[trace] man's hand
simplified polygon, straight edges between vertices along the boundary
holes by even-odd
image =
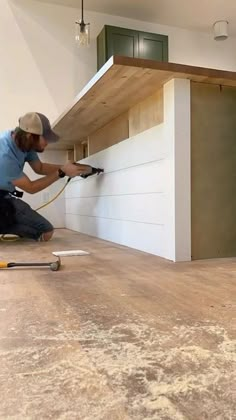
[[[59,168],[60,169],[69,177],[79,176],[82,174],[90,174],[92,169],[91,170],[91,166],[77,163],[67,162],[64,166],[60,165],[51,164],[42,162],[39,159],[34,161],[30,161],[29,163],[32,168],[37,174],[44,175],[49,175],[56,172]]]
[[[95,174],[99,175],[100,173],[104,173],[104,169],[99,168],[91,167],[91,172],[89,173],[81,174],[80,176],[85,179],[90,176]]]
[[[71,163],[70,162],[61,167],[61,169],[67,176],[71,178],[82,175],[83,174],[89,174],[93,171],[92,170],[91,166],[87,165],[84,165],[76,163],[77,164]]]

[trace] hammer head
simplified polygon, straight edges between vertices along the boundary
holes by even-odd
[[[58,271],[61,265],[61,262],[59,257],[58,261],[57,261],[50,263],[50,270],[53,271]]]

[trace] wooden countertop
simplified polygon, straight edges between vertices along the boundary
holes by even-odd
[[[58,143],[57,148],[65,149],[79,142],[136,104],[151,95],[167,82],[174,78],[185,78],[196,82],[209,83],[225,86],[236,86],[236,72],[232,72],[191,66],[171,63],[167,62],[159,62],[148,60],[117,56],[113,56],[107,62],[96,74],[76,97],[73,102],[58,119],[54,122],[53,126],[55,130],[61,137],[60,143]]]

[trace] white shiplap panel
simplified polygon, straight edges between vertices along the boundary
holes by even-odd
[[[164,135],[164,130],[163,123],[133,137],[114,145],[83,160],[84,163],[88,163],[94,166],[105,168],[107,172],[121,170],[129,167],[141,165],[150,162],[164,159],[170,155],[169,144],[168,142],[163,141]]]
[[[95,196],[106,195],[113,195],[143,193],[165,192],[169,183],[169,178],[171,173],[170,168],[171,163],[169,159],[165,159],[151,163],[129,168],[119,171],[115,171],[108,173],[106,172],[101,175],[88,178],[84,180],[78,177],[74,180],[71,180],[66,189],[66,198]],[[105,171],[106,171],[106,167],[104,165]]]
[[[67,199],[66,204],[66,213],[70,214],[95,217],[100,217],[112,219],[132,221],[155,224],[164,224],[165,220],[166,196],[163,194],[153,193],[155,194],[146,194],[120,195],[114,196],[92,197]]]
[[[82,216],[79,217],[75,215],[66,215],[66,220],[67,228],[76,231],[110,241],[146,252],[163,257],[165,257],[164,252],[165,252],[164,247],[165,238],[164,233],[164,226],[143,224],[143,223],[130,222],[119,220],[111,220],[107,219]]]
[[[103,175],[91,177],[85,180],[78,178],[72,180],[66,189],[66,226],[70,229],[141,250],[165,257],[166,248],[165,241],[166,209],[168,208],[170,179],[172,160],[168,148],[169,142],[165,142],[163,136],[163,127],[161,125],[152,128],[134,137],[121,142],[84,160],[83,163],[88,163],[94,166],[103,167],[105,171]]]

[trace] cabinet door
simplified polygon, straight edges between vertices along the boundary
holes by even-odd
[[[118,27],[106,26],[107,53],[107,60],[113,55],[118,55],[132,57],[138,57],[138,32],[133,30]]]
[[[106,55],[106,28],[104,27],[97,37],[97,70],[98,70],[104,65],[107,60]]]
[[[168,36],[149,33],[141,32],[139,32],[139,58],[150,59],[150,60],[161,61],[168,61]]]
[[[105,25],[103,29],[100,33],[97,38],[97,65],[98,71],[112,55],[117,55],[133,57],[138,57],[139,52],[138,41],[139,43],[138,31],[128,29],[124,28],[116,27]]]
[[[118,55],[139,58],[143,58],[160,61],[168,61],[168,36],[142,32],[134,30],[106,25],[97,37],[97,66],[98,71],[112,55]]]

